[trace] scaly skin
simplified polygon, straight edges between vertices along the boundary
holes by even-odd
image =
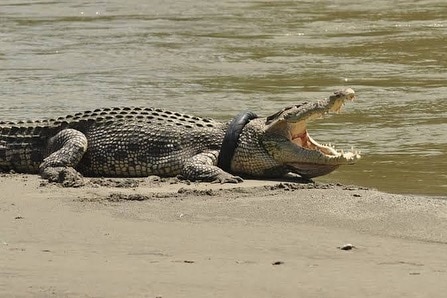
[[[354,99],[354,92],[351,88],[335,93],[327,99],[313,103],[303,103],[283,110],[271,116],[252,120],[243,129],[231,163],[231,173],[225,172],[217,166],[217,158],[228,124],[209,119],[192,116],[160,109],[132,107],[98,109],[54,119],[13,122],[0,122],[0,170],[27,173],[40,173],[43,177],[53,181],[60,181],[62,176],[74,175],[81,179],[81,174],[87,176],[127,177],[139,177],[151,175],[170,176],[180,175],[186,179],[203,181],[236,182],[243,180],[236,175],[258,177],[279,177],[289,172],[297,173],[305,177],[313,177],[329,173],[341,165],[354,163],[361,157],[357,152],[341,153],[331,147],[318,144],[307,133],[306,122],[330,112],[338,112],[345,101]]]

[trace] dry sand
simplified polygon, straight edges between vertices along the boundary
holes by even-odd
[[[0,297],[278,297],[444,297],[447,290],[447,199],[394,195],[353,187],[326,185],[308,185],[250,180],[238,185],[189,184],[173,179],[158,181],[155,177],[144,179],[91,179],[88,186],[77,188],[65,188],[44,183],[37,176],[7,174],[0,177]],[[349,242],[356,247],[346,251],[338,248]]]

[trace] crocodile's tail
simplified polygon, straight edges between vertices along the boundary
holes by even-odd
[[[32,127],[22,127],[11,125],[0,126],[0,172],[7,172],[12,171],[24,173],[38,173],[38,168],[43,159],[44,155],[46,139],[40,135],[36,129]]]

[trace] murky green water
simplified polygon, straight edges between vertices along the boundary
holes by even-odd
[[[122,105],[141,105],[158,106],[227,120],[241,110],[248,109],[266,115],[297,101],[319,99],[342,87],[351,87],[357,91],[359,100],[345,107],[344,113],[310,125],[310,131],[317,140],[336,143],[340,147],[361,149],[365,157],[355,166],[345,167],[319,180],[366,185],[388,192],[445,195],[447,191],[447,6],[444,1],[231,1],[223,0],[145,1],[141,0],[79,1],[35,1],[1,0],[0,7],[0,118],[6,120],[52,116],[101,106]]]

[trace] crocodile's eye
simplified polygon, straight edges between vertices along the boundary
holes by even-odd
[[[267,122],[268,123],[276,119],[285,111],[292,108],[293,107],[287,107],[283,109],[270,116],[269,116],[266,118]]]
[[[266,119],[266,123],[267,125],[273,121],[279,118],[283,115],[287,115],[290,110],[294,110],[291,112],[296,113],[297,109],[304,105],[308,104],[308,102],[303,102],[293,106],[289,106],[270,116],[269,115]]]

